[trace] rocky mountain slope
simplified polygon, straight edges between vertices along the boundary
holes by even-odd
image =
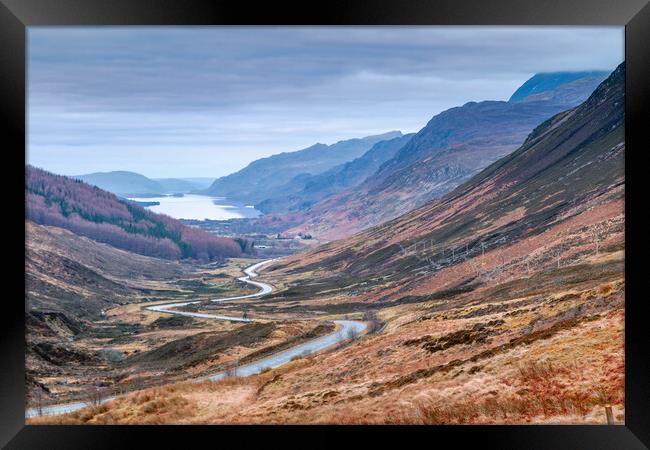
[[[396,217],[451,190],[491,163],[511,152],[521,145],[534,127],[550,117],[582,102],[605,77],[599,73],[587,72],[568,75],[536,75],[521,87],[510,102],[494,101],[470,102],[460,107],[452,108],[437,115],[373,175],[354,188],[324,199],[310,208],[305,214],[305,224],[290,231],[309,233],[327,239],[342,237]]]
[[[558,114],[539,125],[516,151],[492,164],[442,198],[428,203],[403,216],[345,239],[325,244],[307,255],[297,255],[282,263],[282,270],[297,276],[304,273],[306,277],[318,279],[318,285],[327,290],[329,283],[336,286],[361,285],[404,290],[411,290],[414,284],[426,283],[441,269],[464,263],[491,250],[515,245],[521,240],[540,239],[549,230],[566,222],[586,220],[588,215],[598,217],[598,210],[620,213],[624,192],[624,64],[622,64],[578,107]],[[592,241],[605,232],[585,225],[583,238]],[[509,264],[523,265],[532,254],[526,253],[517,256]],[[543,258],[552,259],[550,247]],[[572,250],[558,247],[557,252]],[[314,271],[321,272],[323,276],[314,276]]]

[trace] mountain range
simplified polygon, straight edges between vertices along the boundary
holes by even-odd
[[[307,181],[310,176],[322,173],[338,165],[343,164],[361,156],[378,142],[398,137],[403,134],[398,131],[392,131],[383,134],[340,141],[331,145],[318,143],[302,150],[291,152],[285,152],[257,160],[251,163],[242,170],[216,180],[204,193],[210,195],[224,197],[251,204],[256,204],[270,198],[276,198],[284,196],[284,186],[294,179]]]
[[[621,64],[580,106],[558,113],[535,127],[518,149],[496,161],[442,197],[430,201],[404,215],[351,236],[278,261],[264,269],[263,280],[280,287],[276,293],[250,304],[251,308],[278,308],[283,314],[300,313],[379,322],[376,331],[329,354],[319,356],[266,378],[273,388],[243,404],[230,417],[215,408],[209,412],[222,423],[233,417],[250,422],[269,416],[277,423],[447,424],[542,423],[606,423],[605,407],[614,409],[620,422],[625,419],[625,152],[624,113],[625,67]],[[203,395],[218,395],[220,399],[237,399],[230,384],[216,394],[206,389]],[[331,400],[313,399],[325,391]],[[253,391],[260,385],[241,381]],[[205,408],[194,417],[206,417]]]
[[[444,111],[433,118],[373,174],[354,187],[323,198],[304,212],[303,224],[288,231],[292,233],[308,233],[327,239],[336,239],[394,218],[448,192],[493,162],[515,150],[538,124],[558,113],[576,106],[586,99],[606,76],[605,72],[581,72],[570,74],[551,74],[535,75],[517,90],[509,101],[492,101],[472,102]]]
[[[177,178],[171,178],[151,179],[138,173],[127,171],[112,171],[110,172],[100,172],[77,176],[73,177],[76,178],[110,192],[123,197],[138,197],[157,196],[169,194],[187,193],[198,190],[204,189],[212,183],[213,179],[207,178],[189,178],[185,179]]]
[[[363,286],[357,301],[393,301],[415,291],[422,295],[443,287],[449,290],[457,282],[464,286],[481,280],[490,270],[526,270],[533,265],[559,267],[593,251],[595,242],[613,233],[621,233],[624,195],[624,95],[625,67],[624,62],[579,106],[557,114],[536,126],[517,150],[493,163],[439,199],[432,200],[404,215],[346,238],[322,245],[310,253],[292,256],[271,269],[291,276],[295,284],[314,295],[315,290],[330,294]],[[278,295],[292,297],[291,289]]]
[[[147,313],[138,303],[200,298],[205,301],[242,287],[224,283],[243,265],[241,259],[222,266],[178,262],[178,258],[200,259],[206,249],[218,250],[210,259],[239,255],[235,241],[214,237],[153,213],[84,182],[27,166],[26,324],[26,380],[33,405],[41,405],[43,391],[54,401],[76,391],[84,402],[99,398],[98,386],[137,392],[50,421],[54,423],[418,423],[433,424],[570,422],[601,423],[611,420],[603,409],[610,407],[617,421],[624,421],[625,189],[625,64],[621,64],[578,104],[549,115],[520,137],[536,106],[548,115],[565,85],[552,80],[532,83],[512,101],[468,104],[436,116],[417,134],[382,139],[356,158],[309,176],[298,192],[324,193],[348,185],[336,195],[358,190],[368,201],[354,201],[360,215],[373,212],[372,203],[382,199],[391,216],[406,205],[414,209],[335,241],[269,263],[259,277],[276,288],[267,296],[196,307],[204,311],[251,312],[256,323],[243,325],[192,318],[186,321]],[[186,383],[222,365],[236,370],[247,357],[264,359],[287,346],[302,345],[303,321],[329,322],[338,318],[365,322],[368,331],[317,354],[304,353],[282,367],[268,368],[258,375],[205,383]],[[505,114],[515,125],[500,122],[498,114]],[[276,207],[298,208],[302,205],[289,202]],[[454,164],[468,170],[454,174]],[[432,172],[427,185],[424,170]]]
[[[515,91],[508,102],[493,101],[473,102],[440,113],[416,134],[403,135],[397,131],[356,139],[344,140],[331,145],[317,144],[302,150],[278,154],[252,162],[242,170],[216,180],[207,188],[207,179],[151,179],[133,172],[119,171],[82,175],[77,178],[123,197],[143,197],[194,192],[227,198],[255,205],[257,209],[267,214],[300,213],[300,225],[289,232],[312,234],[327,239],[338,238],[398,216],[452,189],[468,177],[518,146],[535,125],[554,114],[579,104],[608,73],[598,71],[582,72],[537,73]]]
[[[371,175],[386,161],[392,158],[396,152],[404,146],[415,134],[412,133],[377,142],[368,151],[361,156],[351,161],[336,166],[324,172],[314,175],[303,174],[295,177],[279,189],[275,197],[270,197],[254,206],[262,212],[286,212],[301,211],[307,209],[320,200],[346,189],[358,185]]]

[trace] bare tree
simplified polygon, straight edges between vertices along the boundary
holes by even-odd
[[[37,387],[36,394],[36,407],[38,416],[42,416],[43,414],[43,395],[41,390]]]
[[[349,341],[353,340],[358,336],[358,332],[355,327],[348,329],[346,336]]]
[[[373,333],[379,330],[381,326],[381,322],[378,317],[375,311],[370,310],[365,312],[362,318],[363,322],[368,322],[368,333]]]
[[[102,392],[100,388],[95,386],[90,389],[88,395],[88,403],[94,406],[97,406],[102,403]]]
[[[595,247],[596,255],[599,255],[600,242],[606,238],[609,232],[610,226],[610,222],[605,222],[595,225],[591,230],[592,237]]]
[[[236,377],[237,375],[237,369],[239,366],[239,359],[236,359],[231,365],[224,373],[224,376],[227,378]]]

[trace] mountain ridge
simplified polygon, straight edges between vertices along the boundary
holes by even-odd
[[[558,72],[538,73],[529,79],[513,93],[507,102],[529,101],[533,99],[539,98],[539,95],[556,89],[563,85],[571,86],[575,82],[581,80],[586,80],[591,83],[597,85],[596,79],[602,81],[610,73],[606,71],[580,71],[576,72]]]
[[[301,174],[295,177],[281,188],[281,195],[269,198],[255,205],[257,209],[263,212],[291,212],[303,210],[320,200],[344,189],[358,185],[375,172],[382,163],[389,159],[403,146],[410,140],[414,133],[410,133],[397,137],[377,142],[367,152],[351,161],[341,164],[321,173],[314,175]]]
[[[549,228],[606,204],[621,205],[624,193],[624,90],[625,66],[623,62],[581,105],[555,115],[536,127],[518,149],[493,163],[443,197],[431,201],[404,215],[339,241],[333,241],[307,256],[295,257],[285,263],[282,270],[290,270],[293,274],[327,268],[329,279],[345,285],[336,274],[352,280],[376,279],[411,273],[430,258],[438,258],[443,266],[461,263],[468,248],[470,254],[505,245],[512,245],[519,240],[541,235]],[[402,250],[419,242],[435,243],[417,257]],[[455,247],[466,250],[455,255],[444,247]]]
[[[571,80],[569,84],[589,78],[589,82],[580,82],[569,89],[573,95],[547,96],[527,101],[506,102],[496,101],[468,102],[462,106],[451,108],[436,115],[389,160],[383,163],[375,173],[353,189],[343,191],[322,200],[304,212],[303,224],[288,230],[288,233],[308,233],[324,239],[337,239],[394,218],[448,192],[488,165],[518,148],[536,126],[553,115],[576,106],[576,101],[586,99],[595,87],[593,75]],[[567,85],[560,85],[556,90],[562,90]]]
[[[205,187],[204,183],[181,178],[150,178],[136,172],[128,171],[110,171],[108,172],[96,172],[88,174],[74,176],[71,178],[76,178],[110,192],[123,197],[136,197],[157,196],[171,194],[181,193],[185,194]]]
[[[360,156],[372,147],[377,142],[403,135],[398,131],[392,131],[383,134],[339,141],[331,145],[322,144],[318,143],[301,150],[290,152],[283,152],[253,161],[244,168],[232,174],[219,178],[203,193],[232,199],[252,204],[258,203],[272,197],[281,195],[282,186],[297,176],[306,174],[315,175]]]

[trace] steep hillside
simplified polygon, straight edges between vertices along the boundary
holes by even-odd
[[[178,262],[153,258],[135,254],[79,236],[62,228],[39,225],[26,220],[26,255],[25,259],[27,310],[60,313],[72,319],[89,318],[100,318],[102,310],[114,305],[129,302],[143,293],[140,283],[144,280],[167,279],[178,277],[189,270]]]
[[[122,197],[132,197],[157,196],[166,194],[185,193],[195,190],[205,188],[206,181],[200,183],[189,180],[172,178],[156,179],[151,179],[143,175],[134,172],[122,171],[113,171],[109,172],[101,172],[76,176],[75,178]]]
[[[427,283],[442,269],[461,264],[494,249],[517,245],[518,241],[537,239],[550,229],[572,221],[587,221],[600,210],[612,210],[606,214],[621,214],[624,189],[624,64],[621,64],[580,107],[557,114],[537,127],[518,150],[494,163],[441,199],[433,201],[403,216],[346,239],[327,244],[306,255],[298,255],[283,263],[283,270],[297,276],[304,273],[308,279],[318,279],[319,289],[327,290],[330,282],[335,286],[362,285],[412,289],[413,284]],[[599,239],[599,230],[588,223],[583,225],[587,240]],[[533,255],[525,251],[510,262],[520,265]],[[550,247],[543,257],[552,259]],[[322,277],[314,276],[313,271],[322,271]],[[568,246],[556,250],[569,251]],[[393,280],[386,284],[383,279]]]
[[[354,159],[362,155],[378,142],[400,136],[400,131],[393,131],[384,134],[357,139],[344,140],[331,145],[317,144],[299,151],[282,153],[254,161],[243,169],[233,174],[217,179],[206,192],[211,195],[221,196],[240,201],[254,204],[273,197],[281,195],[283,186],[297,176],[302,176],[318,174],[338,165]]]
[[[115,195],[75,179],[56,175],[31,166],[26,166],[26,188],[27,218],[35,223],[56,226],[70,230],[77,234],[136,253],[170,259],[185,258],[196,258],[210,260],[239,255],[241,251],[240,246],[231,239],[221,238],[194,228],[190,228],[167,216],[156,214],[134,204],[118,199]]]
[[[334,167],[322,173],[315,175],[299,175],[279,189],[281,193],[276,197],[268,198],[255,206],[264,213],[275,212],[289,212],[307,209],[320,200],[348,188],[353,187],[361,183],[370,176],[386,161],[391,159],[415,134],[408,134],[398,137],[378,142],[369,150],[361,156],[349,162]]]
[[[544,96],[536,94],[517,95],[517,101],[504,102],[496,101],[471,102],[438,114],[372,176],[356,187],[323,200],[306,212],[306,222],[292,232],[308,232],[323,238],[339,238],[394,218],[448,192],[491,163],[511,152],[521,145],[533,128],[553,115],[577,105],[587,97],[604,77],[587,73],[576,79],[568,77],[556,79],[551,89],[543,88]],[[526,87],[524,94],[533,90]]]

